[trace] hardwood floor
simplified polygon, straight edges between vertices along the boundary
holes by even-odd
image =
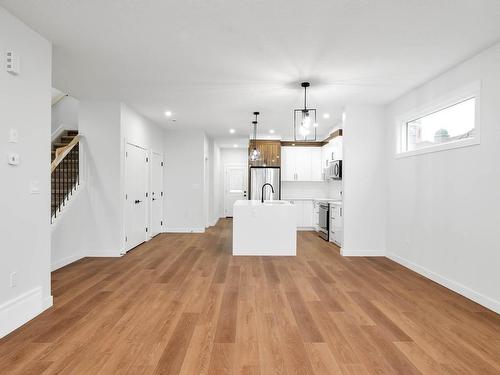
[[[231,257],[231,221],[222,219],[217,226],[202,234],[164,234],[137,248],[122,258],[86,258],[53,273],[54,307],[0,341],[0,374],[185,374],[189,375],[258,374],[500,374],[500,316],[384,258],[342,258],[336,247],[324,241],[311,231],[298,234],[298,257]]]

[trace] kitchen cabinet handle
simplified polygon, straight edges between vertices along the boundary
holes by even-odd
[[[143,202],[140,200],[135,200],[135,202],[133,203],[137,204]]]

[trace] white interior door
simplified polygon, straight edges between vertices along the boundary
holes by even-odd
[[[153,152],[151,162],[151,233],[151,238],[163,232],[163,168],[164,162],[162,153]]]
[[[224,212],[226,217],[233,217],[233,206],[235,201],[240,200],[247,200],[247,190],[248,170],[245,165],[239,165],[237,166],[228,166],[225,168],[224,189]]]
[[[142,148],[126,142],[125,175],[125,252],[142,243],[147,240],[147,178],[148,174],[147,161],[147,151]]]

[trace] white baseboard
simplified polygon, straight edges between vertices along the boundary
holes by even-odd
[[[219,218],[213,218],[211,224],[210,222],[210,226],[216,226],[219,220]]]
[[[203,233],[205,232],[205,228],[166,228],[165,232],[168,233]]]
[[[71,256],[52,262],[51,267],[51,271],[54,271],[65,266],[78,260],[83,258],[85,256],[82,254],[76,254]]]
[[[386,256],[386,252],[382,250],[346,250],[345,248],[341,248],[341,255],[343,256],[350,257],[348,256],[355,257],[377,257]]]
[[[419,265],[397,255],[393,253],[388,253],[386,257],[412,270],[449,289],[481,305],[495,312],[500,314],[500,301],[497,301],[489,297],[475,291],[466,286],[447,278]]]
[[[35,317],[52,305],[52,296],[44,299],[42,296],[42,287],[39,286],[12,299],[1,305],[0,306],[0,338],[5,336]]]
[[[84,256],[87,257],[120,257],[124,255],[119,251],[121,250],[108,251],[110,250],[104,250],[100,251],[98,250],[96,251],[90,251]]]
[[[297,230],[300,231],[316,231],[315,227],[297,227]]]

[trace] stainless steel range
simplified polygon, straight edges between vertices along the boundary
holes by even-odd
[[[319,220],[318,224],[319,229],[318,233],[324,240],[328,241],[329,239],[329,204],[326,202],[321,202],[319,205]]]

